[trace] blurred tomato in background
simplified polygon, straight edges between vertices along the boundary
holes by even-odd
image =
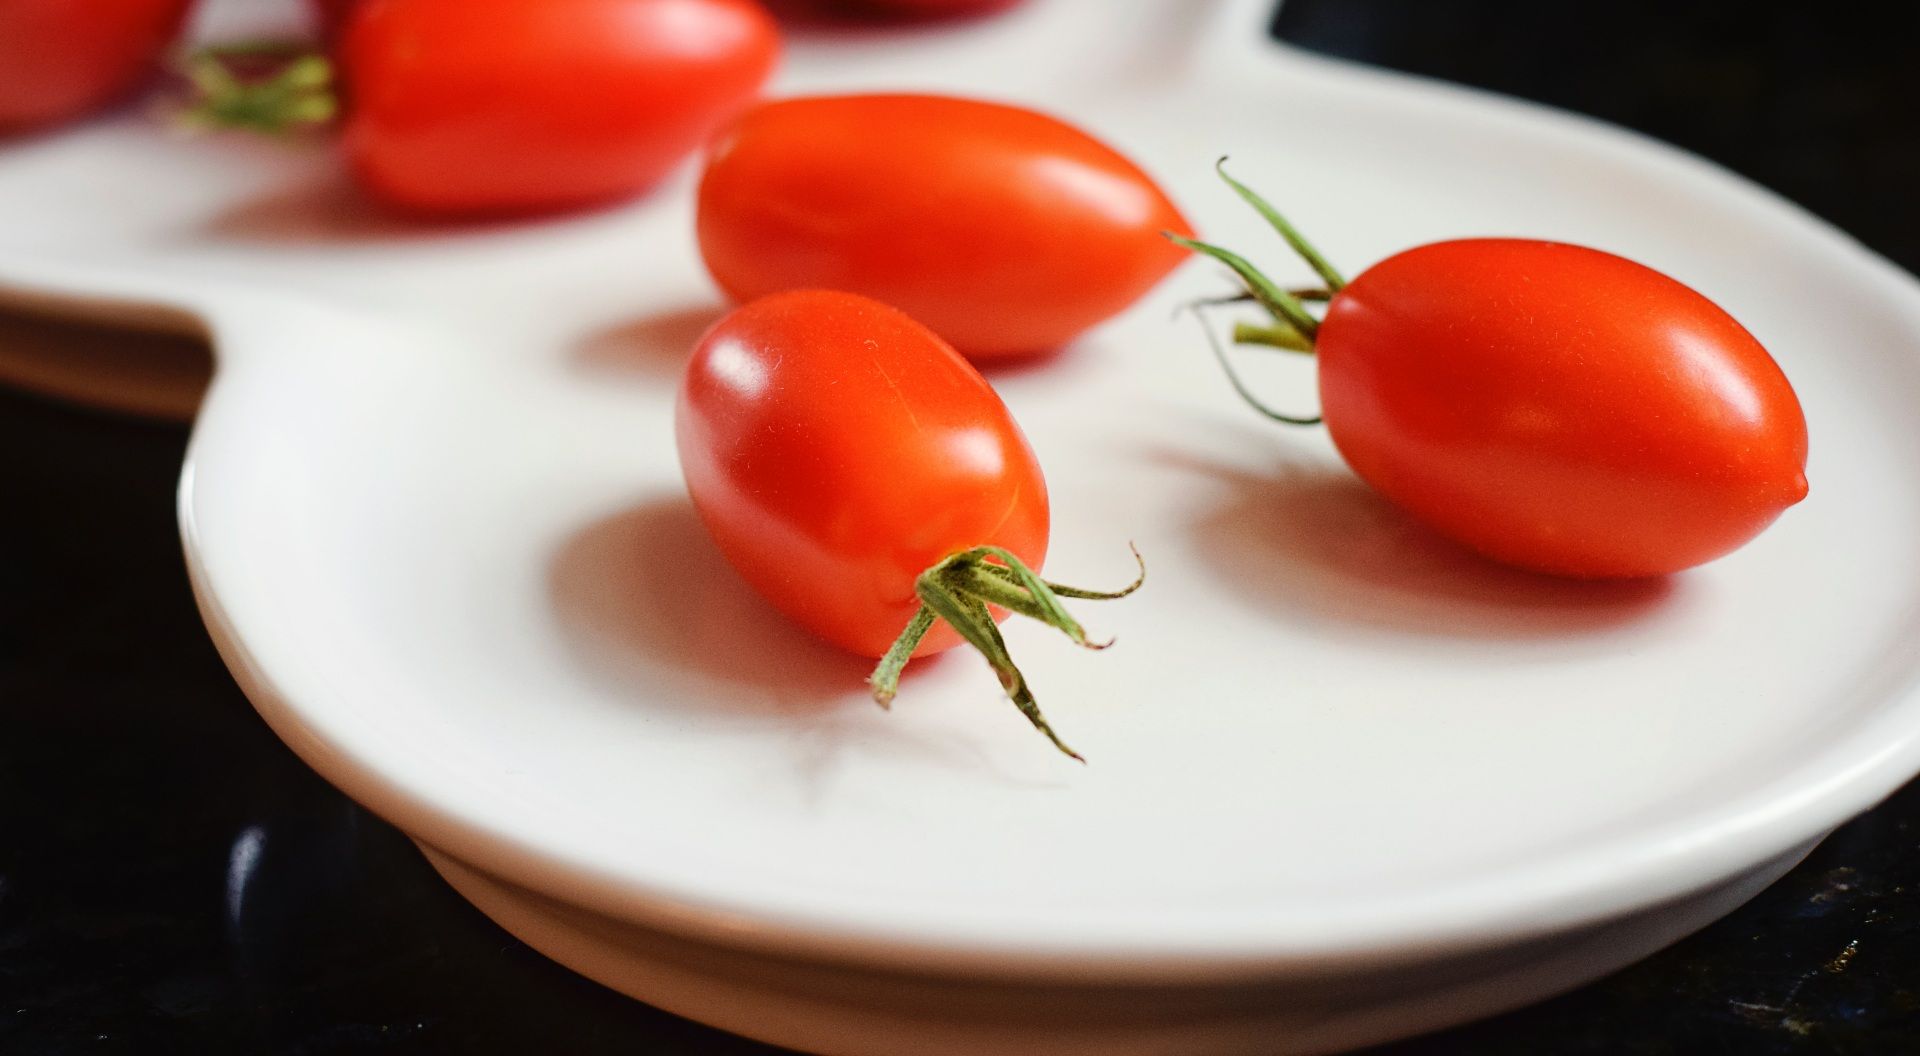
[[[342,146],[361,185],[389,204],[426,213],[509,213],[565,208],[634,194],[655,182],[755,97],[777,60],[780,38],[771,17],[753,0],[370,0],[358,3],[324,3],[327,16],[340,15],[334,49],[347,105]]]
[[[121,98],[157,68],[163,52],[178,33],[192,0],[0,0],[0,134],[41,126],[80,116]]]

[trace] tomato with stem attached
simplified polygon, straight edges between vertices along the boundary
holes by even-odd
[[[901,308],[976,361],[1028,355],[1057,348],[1136,301],[1179,263],[1183,254],[1158,237],[1161,230],[1188,231],[1185,219],[1153,180],[1119,153],[1073,126],[1030,110],[967,99],[921,95],[859,95],[791,99],[765,103],[744,114],[714,145],[700,184],[697,223],[701,251],[714,280],[737,301],[794,288],[834,288],[860,293]]]
[[[995,626],[1008,610],[1039,619],[1087,646],[1086,635],[1061,604],[1060,597],[1113,598],[1132,592],[1084,592],[1041,580],[1035,572],[1047,552],[1050,504],[1041,469],[1022,433],[992,388],[938,336],[896,309],[857,295],[832,291],[791,291],[756,300],[723,317],[698,343],[679,392],[675,420],[679,456],[693,505],[723,554],[749,584],[795,622],[841,648],[881,660],[871,682],[876,700],[888,703],[908,658],[945,650],[965,640],[987,657],[1008,693],[1035,727],[1075,759],[1047,724]]]
[[[754,0],[316,0],[315,13],[328,54],[280,54],[278,72],[260,74],[257,48],[203,52],[189,69],[202,97],[190,118],[201,124],[277,132],[344,114],[341,140],[349,167],[363,188],[388,204],[410,212],[434,215],[499,215],[534,213],[602,203],[639,193],[656,183],[755,98],[778,58],[779,37],[773,20]]]
[[[165,50],[176,37],[191,6],[191,0],[0,0],[0,134],[39,127],[84,115],[123,97],[155,70]]]
[[[1627,578],[1666,575],[1712,560],[1746,543],[1806,495],[1807,430],[1797,395],[1778,365],[1749,332],[1708,298],[1658,271],[1599,250],[1555,242],[1508,238],[1464,239],[1420,246],[1389,257],[1348,282],[1266,200],[1225,174],[1220,175],[1300,253],[1324,284],[1311,292],[1282,290],[1239,254],[1175,235],[1173,240],[1228,264],[1245,283],[1242,298],[1268,309],[1268,323],[1235,327],[1238,341],[1312,353],[1318,362],[1321,417],[1344,460],[1373,487],[1437,531],[1502,562],[1540,572],[1585,578]],[[1268,410],[1234,379],[1242,394],[1271,417],[1304,425],[1318,421]],[[1323,319],[1308,312],[1301,295],[1328,301]]]

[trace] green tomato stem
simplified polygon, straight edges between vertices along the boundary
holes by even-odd
[[[1012,552],[996,546],[979,546],[951,555],[916,577],[916,593],[922,605],[868,678],[875,700],[886,708],[897,693],[899,679],[912,653],[938,619],[946,621],[989,662],[1007,694],[1035,728],[1065,755],[1084,763],[1086,759],[1065,744],[1050,726],[1008,649],[988,606],[996,606],[1054,627],[1085,648],[1103,649],[1112,643],[1089,642],[1081,625],[1064,607],[1061,597],[1110,600],[1127,596],[1144,584],[1145,568],[1136,548],[1133,552],[1141,572],[1134,582],[1120,591],[1103,592],[1063,586],[1042,579]]]
[[[1224,348],[1204,316],[1200,305],[1192,305],[1191,309],[1213,354],[1237,395],[1255,411],[1270,419],[1284,424],[1300,426],[1311,426],[1321,424],[1323,419],[1317,415],[1311,417],[1290,415],[1272,408],[1251,391],[1232,364]],[[1309,342],[1307,351],[1311,352],[1312,346]]]
[[[1337,292],[1347,284],[1341,275],[1308,240],[1303,237],[1279,211],[1260,195],[1228,174],[1225,167],[1228,158],[1223,156],[1216,161],[1216,171],[1223,181],[1258,212],[1309,265],[1324,281],[1330,291]]]
[[[1310,338],[1317,332],[1318,322],[1298,299],[1276,285],[1245,258],[1225,248],[1166,232],[1165,237],[1177,244],[1226,264],[1244,283],[1249,294],[1273,315]]]
[[[1286,424],[1307,426],[1321,424],[1323,418],[1291,415],[1276,410],[1255,396],[1240,376],[1203,313],[1206,308],[1249,302],[1263,306],[1272,319],[1266,325],[1237,321],[1231,333],[1236,344],[1258,345],[1314,355],[1321,322],[1306,309],[1306,302],[1330,303],[1346,285],[1345,277],[1264,198],[1228,174],[1224,155],[1216,163],[1216,172],[1231,189],[1261,215],[1325,282],[1324,286],[1290,290],[1279,287],[1247,259],[1223,247],[1167,233],[1166,237],[1182,246],[1226,264],[1240,280],[1244,290],[1236,295],[1195,301],[1183,306],[1197,318],[1210,348],[1238,396],[1261,415]]]
[[[180,69],[192,90],[192,98],[177,118],[186,127],[200,129],[240,129],[280,136],[300,128],[321,125],[335,118],[339,109],[330,61],[307,45],[266,42],[249,42],[197,50],[183,58]],[[256,76],[243,75],[241,70],[262,67],[266,71]]]
[[[1330,301],[1334,292],[1324,287],[1289,288],[1285,292],[1294,299],[1304,302],[1318,302],[1322,303]],[[1213,298],[1202,299],[1191,304],[1205,307],[1214,307],[1234,304],[1257,303],[1258,299],[1252,293],[1244,292]]]
[[[897,690],[899,676],[912,654],[937,621],[933,612],[923,605],[916,612],[907,626],[882,658],[869,680],[875,701],[884,709],[889,708]]]
[[[1090,600],[1118,600],[1135,592],[1144,584],[1146,572],[1144,561],[1137,547],[1129,542],[1129,547],[1138,567],[1138,576],[1127,586],[1115,591],[1097,591],[1060,584],[1052,581],[1042,581],[1049,590],[1060,597]],[[999,578],[1012,578],[1014,574],[1009,568],[993,564],[982,564],[977,566],[980,571]]]
[[[1233,343],[1261,345],[1312,355],[1315,349],[1313,342],[1289,325],[1281,322],[1265,325],[1241,321],[1234,324],[1232,332]]]

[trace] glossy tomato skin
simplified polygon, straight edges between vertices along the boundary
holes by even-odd
[[[791,99],[767,103],[748,112],[715,143],[699,190],[698,233],[707,268],[726,293],[742,301],[787,288],[833,288],[857,292],[894,305],[927,325],[976,362],[1055,349],[1137,300],[1180,262],[1184,252],[1161,237],[1163,229],[1187,234],[1188,224],[1153,180],[1120,154],[1077,129],[1033,111],[964,99],[906,94]]]
[[[1040,469],[1022,433],[990,386],[940,338],[899,311],[855,294],[791,290],[739,307],[710,330],[696,348],[678,396],[676,427],[679,456],[694,506],[722,552],[748,583],[794,621],[838,646],[869,657],[881,656],[919,608],[913,584],[920,573],[957,551],[985,544],[1002,545],[1036,569],[1045,555],[1049,524],[1048,496]],[[923,655],[957,645],[959,636],[941,622],[914,653]]]
[[[350,165],[366,188],[391,204],[426,213],[520,213],[567,208],[625,197],[651,186],[751,101],[777,61],[778,35],[772,20],[751,0],[364,0],[349,10],[335,46],[349,108],[342,139]]]
[[[1807,428],[1795,392],[1765,349],[1727,313],[1691,288],[1632,261],[1585,247],[1516,239],[1478,239],[1431,244],[1403,252],[1365,271],[1333,299],[1318,336],[1321,401],[1330,436],[1353,469],[1381,493],[1442,533],[1505,563],[1553,574],[1597,578],[1658,576],[1698,565],[1742,545],[1806,495]]]
[[[191,5],[190,0],[0,0],[0,134],[40,127],[81,116],[121,98],[155,70],[166,47],[176,38]]]

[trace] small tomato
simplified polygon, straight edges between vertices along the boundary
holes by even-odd
[[[655,183],[752,99],[776,63],[778,30],[752,0],[364,0],[348,10],[336,36],[335,55],[348,105],[343,140],[351,167],[368,190],[396,206],[427,213],[502,213],[539,211],[589,204],[633,194]]]
[[[0,0],[0,133],[47,125],[84,115],[124,96],[154,71],[164,50],[177,37],[192,0]]]
[[[1055,349],[1134,302],[1177,265],[1181,254],[1158,236],[1163,231],[1186,232],[1186,222],[1153,180],[1116,151],[1072,126],[1030,110],[958,98],[912,95],[867,95],[781,100],[751,109],[717,141],[698,190],[698,236],[707,267],[719,285],[738,301],[797,287],[855,291],[901,308],[977,362]]]
[[[1714,559],[1746,543],[1806,495],[1807,429],[1797,395],[1774,360],[1749,332],[1710,299],[1662,273],[1611,253],[1563,243],[1513,238],[1464,239],[1420,246],[1389,257],[1347,283],[1267,202],[1228,179],[1321,274],[1329,304],[1320,321],[1238,255],[1204,243],[1181,241],[1232,266],[1273,315],[1273,326],[1237,329],[1238,336],[1316,354],[1322,415],[1336,447],[1357,475],[1436,531],[1502,562],[1540,572],[1585,578],[1649,577],[1673,573]]]
[[[988,657],[1008,692],[1033,724],[1066,752],[1042,717],[994,624],[1010,610],[1039,618],[1086,645],[1084,633],[1060,605],[1059,596],[1117,597],[1047,584],[1034,574],[1048,550],[1049,507],[1046,485],[1034,454],[1004,405],[980,374],[931,331],[893,308],[851,293],[792,290],[750,302],[718,322],[698,343],[679,392],[676,414],[678,453],[693,505],[724,556],[751,586],[795,622],[841,648],[882,660],[873,680],[874,695],[885,704],[908,657],[946,650],[966,639]]]

